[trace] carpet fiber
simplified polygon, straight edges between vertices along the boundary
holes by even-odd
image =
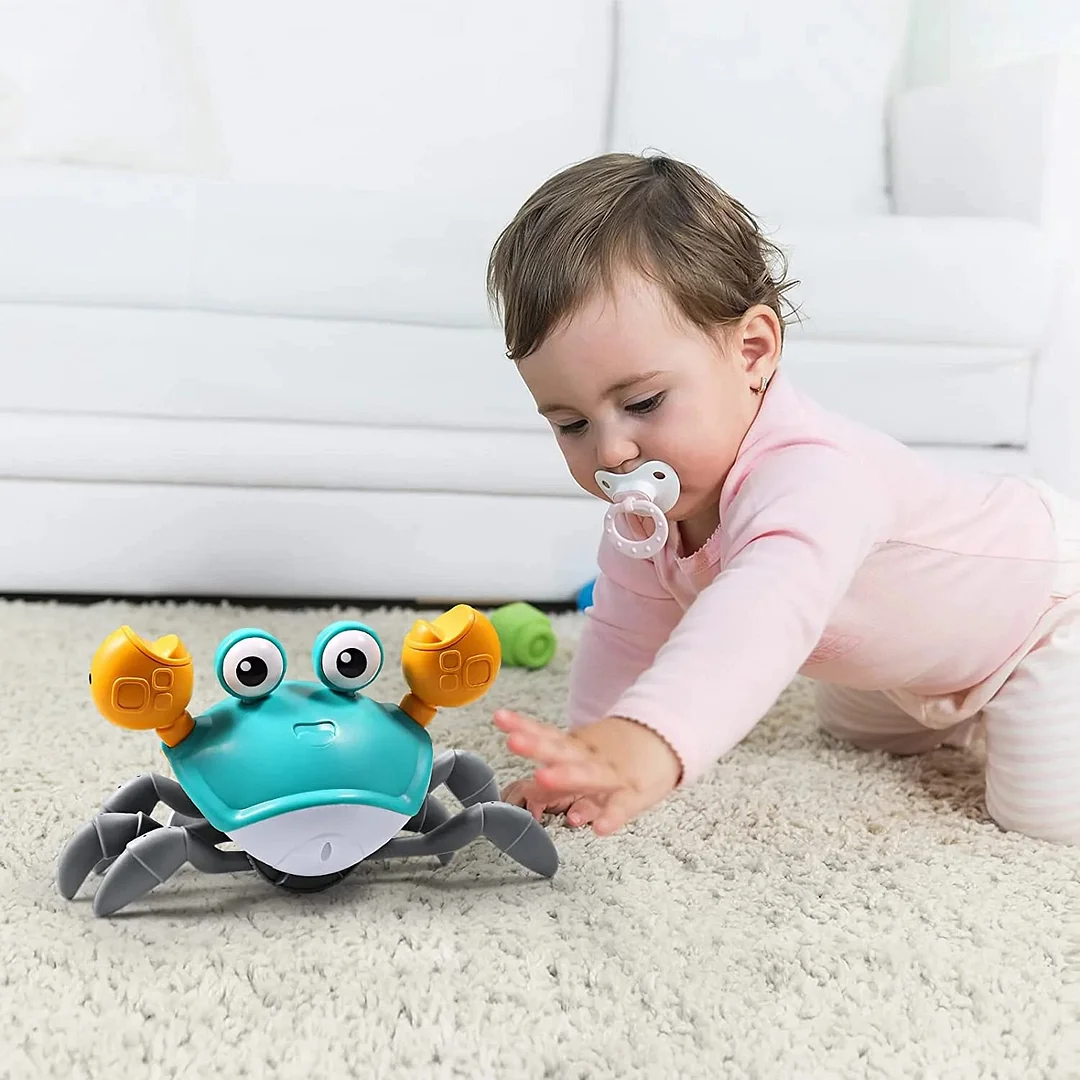
[[[563,862],[554,880],[538,880],[480,839],[441,869],[434,860],[364,866],[335,888],[313,896],[287,895],[251,874],[212,878],[189,867],[111,920],[91,916],[92,882],[70,903],[54,889],[55,857],[65,841],[119,783],[143,770],[167,771],[153,735],[115,729],[93,711],[86,688],[88,662],[101,638],[125,621],[147,636],[178,632],[198,665],[193,712],[221,698],[211,668],[216,642],[238,626],[259,625],[279,636],[289,652],[291,677],[310,678],[313,638],[342,611],[268,611],[205,605],[61,605],[0,602],[0,758],[2,766],[0,1077],[344,1077],[507,1078],[1066,1077],[1080,1076],[1075,961],[1080,853],[1000,832],[985,816],[978,752],[950,750],[904,761],[842,747],[814,729],[806,687],[796,683],[756,731],[702,782],[611,839],[549,823]],[[486,703],[440,714],[431,731],[438,747],[463,746],[483,754],[504,784],[515,769],[488,717],[495,702],[558,719],[580,616],[557,617],[561,648],[551,668],[537,673],[506,669]],[[396,701],[402,692],[398,645],[414,614],[393,610],[368,613],[391,653],[373,696]]]

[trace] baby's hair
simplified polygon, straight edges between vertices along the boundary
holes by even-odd
[[[799,283],[787,280],[787,261],[781,250],[766,237],[752,214],[699,170],[667,156],[609,153],[580,162],[551,177],[529,197],[495,243],[488,263],[487,286],[492,305],[501,308],[508,357],[518,361],[537,349],[551,332],[573,314],[601,287],[609,292],[619,271],[635,271],[656,282],[685,318],[706,332],[738,321],[752,306],[763,304],[775,311],[784,334],[786,293]]]

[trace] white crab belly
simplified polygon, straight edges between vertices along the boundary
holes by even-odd
[[[366,858],[398,833],[409,818],[405,815],[378,807],[350,804],[339,804],[306,808],[271,817],[233,831],[230,838],[250,855],[282,872],[305,876],[317,876],[334,873],[352,866]]]

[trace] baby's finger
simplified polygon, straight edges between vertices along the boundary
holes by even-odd
[[[525,786],[521,780],[515,780],[506,786],[500,794],[501,801],[514,805],[520,806],[525,805],[526,795]]]
[[[542,796],[533,796],[526,800],[526,808],[539,822],[545,814],[557,814],[564,813],[569,807],[571,800],[567,798],[552,798],[546,794]]]
[[[531,777],[515,779],[506,787],[500,796],[501,800],[511,805],[525,807],[538,821],[547,809],[550,800],[548,796]]]
[[[624,782],[611,766],[594,758],[588,758],[583,761],[577,762],[558,763],[536,770],[535,777],[537,783],[547,791],[567,794],[588,795],[606,794],[621,788]]]
[[[552,726],[536,720],[511,710],[500,709],[493,714],[493,721],[496,727],[507,733],[518,731],[531,731],[535,733],[540,733],[552,730]]]
[[[507,736],[507,747],[514,753],[546,765],[585,761],[591,756],[592,752],[579,741],[561,731],[555,730],[536,733],[523,731],[515,732]]]
[[[600,815],[603,809],[603,800],[593,797],[586,796],[573,801],[567,812],[567,820],[570,825],[576,827],[582,826],[590,823]]]
[[[652,796],[630,788],[623,788],[610,796],[606,802],[601,813],[592,821],[593,831],[599,836],[607,836],[619,830],[654,804],[656,800]]]

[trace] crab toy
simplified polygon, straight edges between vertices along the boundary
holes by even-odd
[[[98,815],[71,838],[59,857],[58,888],[70,900],[93,870],[103,876],[92,906],[96,916],[110,915],[154,888],[188,863],[209,874],[254,871],[276,886],[298,892],[316,892],[339,881],[364,860],[424,855],[448,862],[454,852],[482,835],[529,870],[550,878],[558,868],[558,856],[550,837],[526,809],[501,802],[492,771],[476,754],[453,749],[435,757],[427,727],[439,707],[460,707],[479,699],[493,683],[502,663],[499,642],[490,620],[467,605],[457,605],[430,622],[418,620],[405,637],[401,666],[410,690],[398,705],[376,701],[361,693],[383,669],[383,648],[376,632],[361,622],[338,621],[319,634],[312,653],[318,682],[284,681],[287,660],[282,645],[269,633],[252,627],[235,631],[220,643],[215,658],[216,677],[229,696],[195,718],[186,711],[193,689],[193,658],[175,634],[148,643],[126,625],[106,638],[91,661],[90,684],[94,704],[106,719],[126,729],[155,729],[176,780],[154,773],[139,775],[111,794]],[[453,816],[431,792],[443,783],[464,807]],[[173,811],[166,825],[150,816],[160,801]]]

